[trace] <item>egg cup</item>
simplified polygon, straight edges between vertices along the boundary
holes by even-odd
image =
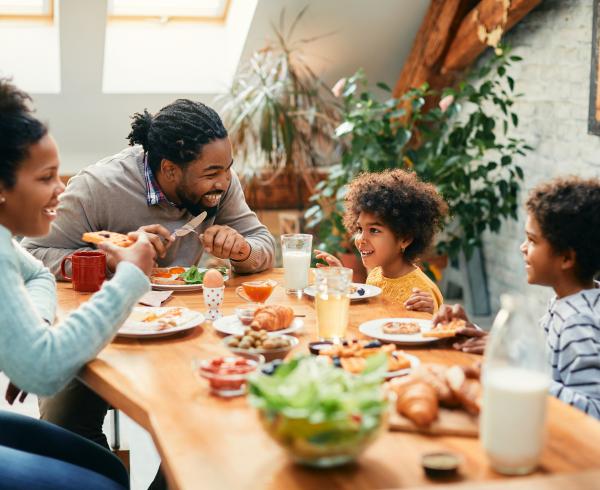
[[[209,320],[214,321],[222,317],[223,316],[219,308],[223,301],[224,297],[224,292],[225,286],[219,286],[221,287],[212,288],[204,287],[203,292],[204,302],[208,308],[207,317]]]

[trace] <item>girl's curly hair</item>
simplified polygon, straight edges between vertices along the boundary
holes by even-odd
[[[353,235],[357,230],[357,222],[360,212],[374,213],[399,238],[413,238],[411,243],[404,252],[405,261],[413,261],[431,246],[435,234],[442,226],[449,207],[433,185],[419,180],[415,173],[397,169],[376,173],[365,173],[360,175],[349,184],[345,199],[346,209],[344,217],[344,225]]]

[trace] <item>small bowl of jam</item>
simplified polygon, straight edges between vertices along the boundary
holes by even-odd
[[[211,393],[217,396],[224,397],[234,397],[246,394],[246,384],[248,376],[259,368],[264,362],[263,356],[256,354],[247,354],[246,357],[232,356],[222,356],[209,359],[197,359],[193,361],[194,371],[201,377],[208,381]]]

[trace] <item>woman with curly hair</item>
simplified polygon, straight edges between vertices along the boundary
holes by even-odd
[[[362,261],[369,272],[367,283],[381,288],[384,297],[411,310],[435,313],[444,300],[436,284],[427,277],[414,262],[431,246],[435,233],[441,226],[447,211],[447,205],[433,185],[420,181],[414,173],[398,169],[377,173],[364,173],[350,183],[345,200],[346,208],[343,225],[355,236],[355,244],[361,255]],[[316,257],[325,261],[329,266],[341,266],[339,259],[323,251],[315,250]]]

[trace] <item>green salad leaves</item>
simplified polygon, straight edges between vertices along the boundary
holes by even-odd
[[[202,284],[206,269],[199,270],[197,266],[192,266],[183,273],[178,276],[188,284]],[[227,267],[217,267],[216,269],[225,277],[227,274]]]
[[[354,375],[332,365],[324,359],[313,356],[295,358],[288,362],[280,365],[271,376],[257,373],[251,376],[249,382],[250,402],[256,407],[267,412],[280,414],[290,419],[308,419],[312,423],[348,420],[353,417],[378,417],[387,408],[382,389],[382,383],[387,367],[387,359],[384,353],[367,358],[367,366],[363,373]]]

